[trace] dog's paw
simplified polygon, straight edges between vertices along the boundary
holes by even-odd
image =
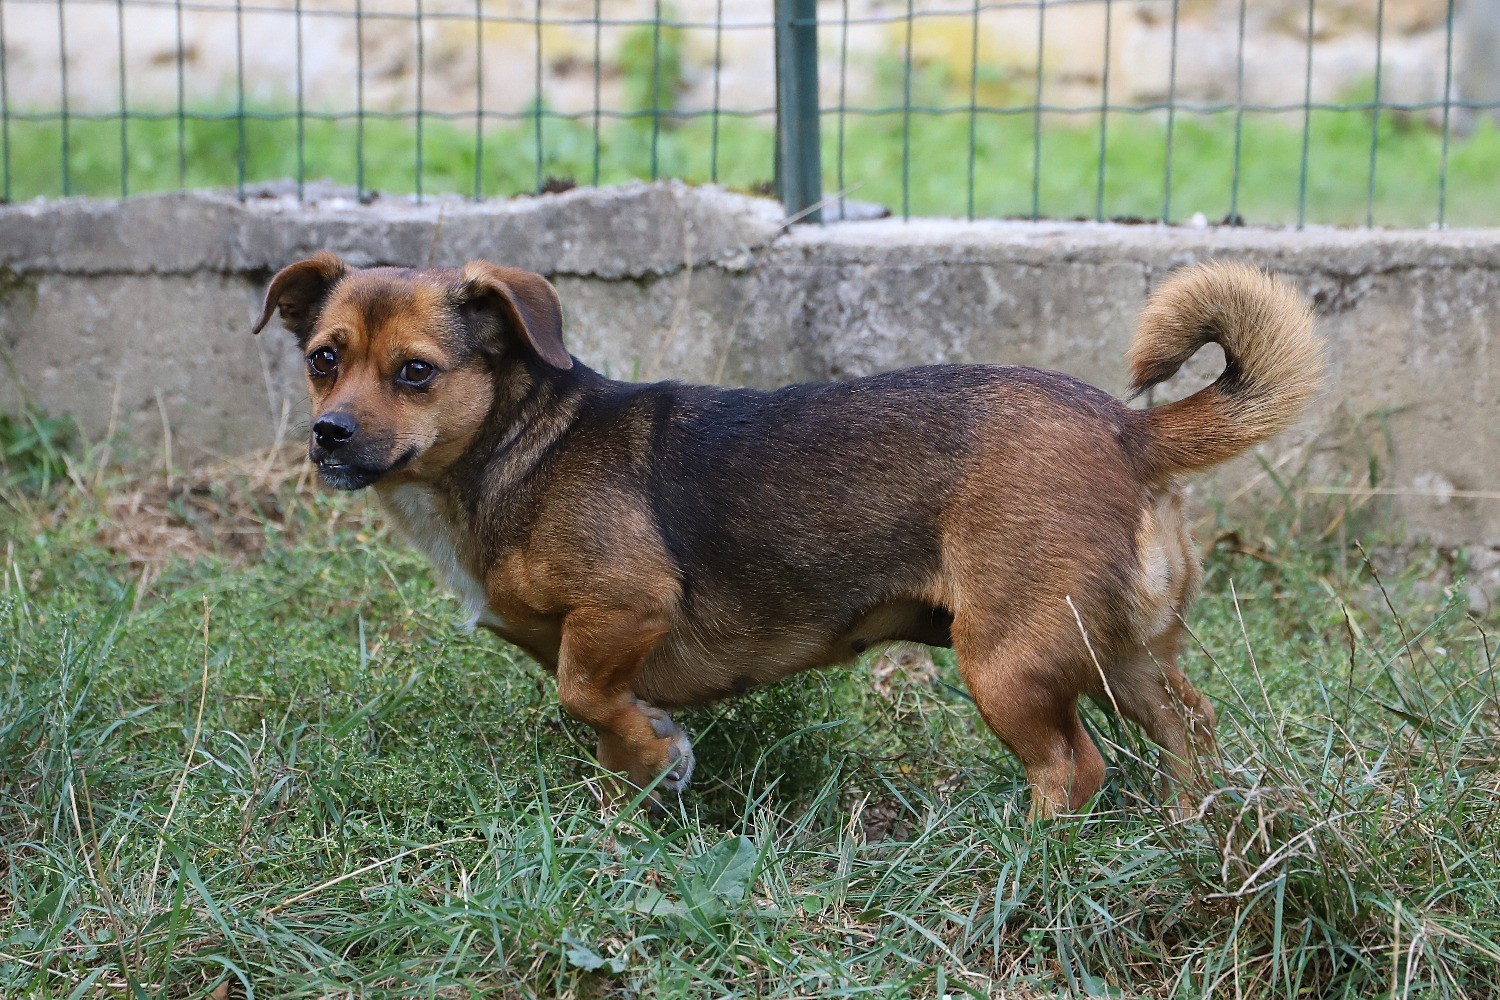
[[[651,724],[653,732],[658,738],[671,741],[667,753],[667,768],[657,787],[660,790],[680,795],[688,787],[695,764],[695,758],[690,740],[685,732],[664,710],[642,703],[639,708]]]

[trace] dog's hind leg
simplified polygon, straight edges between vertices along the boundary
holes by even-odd
[[[955,647],[959,668],[987,725],[1023,763],[1032,794],[1031,818],[1046,819],[1061,811],[1078,811],[1102,788],[1105,766],[1101,754],[1084,729],[1077,712],[1076,668],[1071,651],[1053,651],[1018,636],[992,643],[977,639],[957,621],[954,629]]]
[[[559,697],[565,711],[594,728],[599,736],[598,759],[607,771],[625,774],[632,785],[643,790],[660,778],[657,788],[678,793],[686,788],[695,761],[686,735],[665,712],[638,699],[630,688],[640,665],[667,630],[665,615],[636,609],[588,608],[572,611],[565,617],[557,671]]]
[[[1165,797],[1180,818],[1184,808],[1178,796],[1191,787],[1215,753],[1214,727],[1215,713],[1211,703],[1193,687],[1176,665],[1178,628],[1175,624],[1150,643],[1120,662],[1110,674],[1110,691],[1094,699],[1107,708],[1112,701],[1123,715],[1140,725],[1149,739],[1163,749],[1162,767],[1166,780]]]

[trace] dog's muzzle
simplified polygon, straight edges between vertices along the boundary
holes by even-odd
[[[337,490],[352,491],[364,488],[379,480],[390,470],[342,462],[328,458],[314,460],[320,480],[327,486]]]
[[[349,442],[330,448],[321,443],[315,431],[309,446],[309,457],[317,469],[320,480],[328,487],[339,490],[352,491],[362,489],[409,464],[417,455],[416,449],[410,449],[392,461],[383,454],[373,452],[386,450],[378,442],[363,443]]]

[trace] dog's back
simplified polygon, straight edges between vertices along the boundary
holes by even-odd
[[[871,645],[894,638],[949,646],[951,614],[962,572],[952,565],[962,537],[986,541],[991,591],[1021,594],[1035,590],[1036,574],[1077,552],[1080,520],[1109,522],[1083,533],[1112,549],[1101,557],[1118,563],[1132,558],[1130,532],[1144,500],[1123,444],[1131,413],[1109,395],[1068,376],[1036,369],[973,365],[914,368],[845,382],[794,386],[770,392],[662,384],[621,388],[615,399],[590,411],[619,438],[647,443],[632,479],[651,508],[665,547],[680,570],[682,593],[672,632],[644,673],[656,699],[673,705],[762,684],[811,666],[849,659]],[[667,663],[694,666],[692,679]],[[1101,559],[1097,544],[1086,559]]]

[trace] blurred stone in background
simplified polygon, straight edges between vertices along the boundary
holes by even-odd
[[[1459,7],[1456,28],[1460,42],[1458,60],[1459,68],[1457,96],[1467,101],[1491,103],[1500,102],[1500,4],[1492,0],[1464,0]],[[1500,112],[1496,108],[1480,109],[1462,108],[1455,119],[1459,131],[1470,132],[1480,117],[1500,120]]]
[[[419,24],[414,0],[365,0],[357,23],[354,0],[303,0],[302,88],[309,110],[352,111],[356,105],[357,32],[363,39],[364,108],[377,112],[413,111],[420,68],[423,109],[447,113],[472,111],[480,101],[489,112],[522,113],[534,106],[536,46],[540,38],[546,108],[574,114],[594,109],[596,44],[599,100],[605,109],[650,107],[653,52],[659,57],[657,104],[689,111],[712,108],[716,86],[723,109],[766,110],[773,106],[771,0],[722,0],[724,29],[714,31],[718,0],[674,0],[664,16],[685,24],[652,30],[653,0],[544,0],[540,29],[530,0],[476,0],[486,20],[476,37],[475,0],[424,0]],[[180,16],[168,6],[138,6],[22,0],[4,5],[7,81],[13,108],[49,110],[60,106],[59,19],[66,39],[68,105],[78,111],[106,111],[119,108],[119,27],[123,15],[129,106],[145,110],[176,107],[180,59],[189,108],[220,107],[236,102],[241,79],[249,106],[291,107],[296,96],[298,51],[293,0],[260,0],[237,17],[231,0],[202,0]],[[1038,18],[1045,17],[1041,97],[1046,104],[1098,106],[1108,59],[1110,104],[1137,105],[1166,101],[1173,66],[1171,0],[1118,0],[1108,4],[1071,2],[1033,7],[991,7],[978,14],[978,73],[974,69],[973,11],[916,17],[911,26],[911,49],[923,83],[966,105],[972,83],[981,104],[1015,106],[1037,100]],[[1240,0],[1180,0],[1175,95],[1181,102],[1219,104],[1234,101],[1238,61],[1243,56],[1245,100],[1252,104],[1295,105],[1303,102],[1308,41],[1308,0],[1246,0],[1246,39],[1239,41]],[[823,101],[834,107],[842,89],[850,104],[887,104],[900,94],[908,29],[904,1],[848,0],[849,27],[841,25],[846,4],[820,2]],[[1384,0],[1382,100],[1404,104],[1442,101],[1445,72],[1447,0]],[[1312,99],[1317,102],[1370,99],[1374,77],[1377,0],[1316,0],[1312,25]],[[1456,79],[1478,100],[1495,97],[1500,5],[1490,0],[1459,0]],[[954,0],[918,0],[916,13],[957,10]],[[595,28],[596,7],[612,22]],[[476,39],[484,52],[481,89]]]

